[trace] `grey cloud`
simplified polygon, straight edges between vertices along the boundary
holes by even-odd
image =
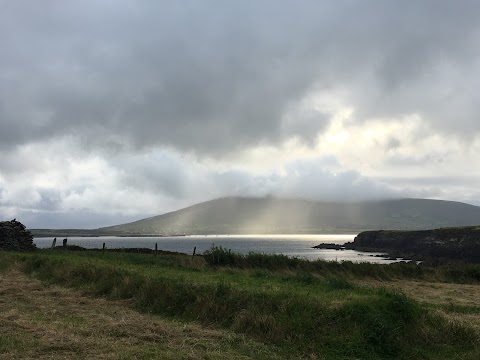
[[[146,157],[135,157],[127,159],[118,159],[113,163],[120,169],[128,169],[128,171],[122,171],[120,177],[121,185],[126,187],[142,191],[156,193],[161,193],[167,196],[179,199],[186,198],[188,186],[187,182],[189,176],[188,169],[188,165],[172,155],[163,153],[159,155]]]
[[[476,15],[480,6],[476,0],[453,4],[448,1],[395,2],[377,1],[364,2],[344,1],[332,3],[309,1],[298,4],[284,1],[226,2],[167,1],[149,2],[118,1],[114,6],[107,2],[92,1],[79,3],[54,2],[45,4],[30,2],[7,2],[0,16],[0,44],[3,56],[0,60],[0,113],[2,126],[1,147],[68,134],[82,139],[87,146],[128,148],[133,147],[165,146],[212,155],[234,152],[245,147],[265,143],[276,143],[294,135],[308,142],[329,123],[329,113],[298,114],[298,121],[285,123],[285,113],[311,90],[344,87],[351,91],[348,99],[356,108],[359,118],[377,115],[392,115],[419,112],[439,127],[452,128],[452,117],[465,127],[478,132],[477,92],[478,58],[474,51],[479,27]],[[449,66],[458,72],[452,89],[445,88],[450,84]]]
[[[428,154],[416,155],[410,155],[392,154],[387,157],[385,162],[387,165],[400,167],[405,166],[425,166],[433,164],[442,164],[446,163],[446,159],[449,154],[433,153]]]
[[[397,185],[413,185],[422,186],[434,184],[438,186],[448,187],[449,185],[458,186],[473,186],[477,185],[480,181],[480,177],[476,176],[462,175],[458,176],[440,176],[406,177],[382,177],[378,180]]]
[[[266,174],[256,174],[243,170],[235,169],[223,170],[212,168],[206,168],[196,163],[188,163],[172,154],[167,156],[155,157],[154,161],[158,164],[152,172],[152,158],[143,161],[138,157],[133,157],[125,163],[116,163],[121,167],[127,167],[133,171],[123,175],[123,182],[133,189],[159,193],[177,199],[192,199],[189,201],[201,201],[219,197],[240,195],[247,196],[265,196],[272,195],[276,196],[299,197],[310,199],[340,201],[357,201],[369,199],[380,199],[397,197],[401,196],[384,183],[364,177],[355,171],[335,170],[339,167],[335,158],[329,157],[294,161],[286,165],[282,172],[272,171]]]
[[[476,105],[479,99],[478,93],[480,66],[474,44],[478,43],[480,26],[475,14],[480,10],[479,2],[471,1],[456,3],[445,1],[423,1],[417,2],[389,4],[390,10],[377,15],[385,21],[382,35],[373,36],[375,46],[365,49],[376,51],[376,58],[372,59],[371,73],[364,82],[360,81],[352,84],[355,88],[351,93],[352,97],[350,101],[357,105],[357,115],[361,118],[374,116],[385,117],[417,113],[430,123],[435,131],[446,131],[454,135],[458,133],[462,135],[477,133],[480,129],[480,124],[477,120],[480,114]],[[364,91],[366,85],[369,89]]]
[[[432,198],[455,201],[460,201],[480,206],[480,193],[477,186],[480,180],[478,176],[461,175],[457,176],[414,176],[392,177],[381,177],[377,180],[389,184],[393,189],[407,197]]]
[[[81,211],[60,212],[46,211],[41,211],[21,210],[17,212],[15,216],[30,229],[39,228],[70,228],[93,229],[106,226],[138,220],[139,216],[126,215],[122,214],[107,214],[99,212],[85,210]],[[145,217],[150,215],[145,213]]]
[[[141,191],[167,197],[179,201],[186,200],[190,202],[208,200],[221,196],[236,195],[263,195],[265,191],[264,181],[246,171],[232,169],[228,170],[219,170],[199,164],[195,160],[183,158],[176,153],[165,151],[164,152],[145,155],[132,156],[127,158],[121,157],[116,158],[111,164],[119,171],[120,185],[135,191]],[[129,169],[124,172],[120,169]]]
[[[39,191],[40,196],[40,200],[38,206],[38,208],[43,210],[52,211],[58,210],[60,206],[62,201],[62,197],[61,194],[54,190],[50,189],[44,189]]]
[[[275,191],[278,194],[286,196],[327,201],[358,201],[376,199],[388,199],[402,197],[399,193],[386,184],[380,181],[363,176],[357,172],[352,170],[340,170],[336,171],[328,170],[323,159],[317,159],[313,160],[300,160],[293,162],[286,167],[287,175],[279,178]],[[325,159],[327,162],[332,160]]]
[[[64,2],[0,1],[0,182],[3,207],[16,207],[32,220],[37,212],[47,225],[61,215],[65,225],[75,223],[75,216],[61,211],[66,197],[80,224],[83,218],[101,227],[118,215],[96,215],[76,208],[78,200],[85,207],[112,207],[120,213],[128,211],[121,206],[137,196],[146,195],[134,213],[142,213],[141,206],[153,206],[150,198],[168,202],[168,207],[229,195],[280,195],[337,200],[394,197],[401,193],[440,197],[444,195],[480,199],[471,181],[452,181],[451,193],[439,178],[426,183],[376,180],[342,168],[335,158],[293,162],[282,171],[259,175],[236,167],[242,151],[260,145],[281,147],[290,137],[307,145],[315,144],[318,134],[328,127],[336,109],[303,102],[320,92],[355,110],[347,125],[366,124],[370,118],[387,120],[417,113],[424,122],[408,140],[401,133],[374,145],[387,152],[384,165],[399,172],[433,162],[450,164],[449,149],[434,149],[428,154],[410,152],[427,132],[460,137],[459,145],[480,134],[480,60],[478,55],[480,2],[472,0],[454,2],[445,0],[399,1],[370,0],[310,1],[295,2],[275,0],[228,2],[222,0],[137,2],[133,0]],[[89,165],[110,172],[108,185],[97,185],[98,177],[82,178],[75,162],[81,159],[100,159],[99,164],[83,164],[83,172]],[[49,176],[67,180],[62,193],[41,187]],[[43,173],[47,175],[35,184],[28,177]]]
[[[7,52],[13,53],[3,68],[8,76],[8,69],[17,69],[18,59],[24,67],[13,76],[8,89],[1,91],[2,98],[10,104],[11,111],[3,117],[6,123],[31,122],[32,112],[47,112],[52,114],[50,120],[37,126],[28,126],[20,137],[19,125],[10,132],[12,141],[24,141],[66,133],[77,135],[93,145],[101,145],[109,133],[117,134],[138,147],[162,144],[205,152],[232,151],[245,144],[254,144],[264,140],[277,140],[283,136],[277,127],[285,108],[309,88],[311,73],[302,69],[303,59],[291,59],[289,45],[280,41],[282,34],[287,36],[287,29],[281,29],[280,39],[262,23],[264,19],[247,11],[245,21],[237,20],[237,12],[218,3],[218,9],[200,6],[193,3],[176,4],[164,3],[137,6],[126,2],[117,5],[120,9],[131,6],[140,13],[136,18],[128,12],[104,10],[104,5],[98,5],[104,13],[97,14],[97,5],[92,3],[73,15],[68,6],[58,5],[50,16],[51,23],[32,21],[31,14],[16,15],[22,19],[20,28],[9,29],[12,38],[7,38]],[[16,37],[27,38],[28,43],[22,43],[20,51],[12,46]],[[48,7],[38,12],[43,13],[53,10]],[[29,101],[31,108],[20,106]],[[29,48],[30,43],[38,44]],[[281,18],[286,15],[280,11]],[[281,24],[272,24],[276,28]]]
[[[31,188],[23,192],[24,198],[20,199],[13,199],[8,196],[8,188],[4,189],[0,188],[0,209],[3,208],[19,206],[19,207],[27,209],[33,212],[38,211],[54,211],[58,210],[62,201],[62,197],[60,193],[53,189]]]
[[[391,150],[395,150],[401,147],[402,144],[400,140],[394,137],[392,137],[388,139],[386,145],[386,149],[390,151]]]

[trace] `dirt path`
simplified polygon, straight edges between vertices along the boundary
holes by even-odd
[[[187,324],[163,319],[157,316],[139,313],[131,309],[128,302],[88,297],[77,291],[49,285],[45,286],[39,281],[28,277],[16,269],[0,274],[0,359],[200,359],[222,359],[277,358],[270,348],[237,335],[227,332],[208,329],[194,324]]]

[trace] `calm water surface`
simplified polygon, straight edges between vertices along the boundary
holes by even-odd
[[[201,253],[214,245],[230,249],[234,252],[245,254],[249,252],[254,252],[272,254],[282,254],[293,257],[298,257],[312,260],[321,259],[335,261],[369,262],[380,263],[389,263],[393,261],[373,256],[381,253],[367,253],[351,250],[343,250],[313,249],[312,247],[323,242],[341,244],[352,241],[356,235],[348,234],[337,234],[327,235],[320,235],[198,235],[171,237],[68,237],[68,245],[77,245],[87,248],[101,248],[104,242],[107,248],[147,248],[154,249],[157,242],[159,250],[173,251],[191,254],[195,246],[197,253]],[[50,247],[54,238],[34,238],[34,243],[40,248]],[[57,245],[62,245],[62,239],[57,237]]]

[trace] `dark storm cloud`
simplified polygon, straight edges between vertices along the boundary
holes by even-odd
[[[331,114],[320,110],[297,114],[295,105],[312,90],[347,89],[346,104],[355,107],[358,120],[371,116],[393,116],[418,112],[440,129],[479,131],[478,110],[479,55],[478,51],[480,2],[418,1],[413,2],[379,1],[296,2],[290,1],[159,1],[153,2],[119,1],[61,2],[3,1],[0,16],[0,97],[1,147],[69,135],[80,138],[87,146],[124,149],[152,146],[166,146],[216,155],[263,143],[276,143],[293,136],[308,142],[327,125]]]
[[[375,8],[364,8],[368,15],[357,17],[358,21],[348,27],[347,34],[358,26],[359,43],[371,66],[360,63],[367,59],[360,54],[357,70],[364,69],[361,81],[351,82],[350,102],[355,105],[358,118],[400,116],[417,112],[438,131],[445,130],[463,135],[480,131],[478,103],[479,99],[478,93],[480,66],[478,48],[480,29],[477,14],[480,9],[480,3],[473,1],[460,2],[442,1],[419,1],[415,2],[378,2]]]
[[[94,144],[103,143],[112,133],[135,145],[163,144],[202,151],[232,148],[265,140],[275,140],[283,137],[279,125],[284,111],[291,101],[301,97],[309,87],[312,73],[304,70],[305,60],[292,54],[291,44],[286,44],[282,38],[288,30],[279,28],[278,20],[272,30],[253,9],[236,9],[217,3],[211,7],[188,3],[129,4],[124,2],[107,5],[94,2],[81,7],[58,3],[35,10],[10,5],[4,16],[16,15],[17,23],[7,22],[2,40],[6,56],[1,63],[5,80],[0,95],[6,107],[2,107],[2,123],[6,123],[4,145],[67,133],[77,135]],[[285,14],[280,10],[280,23],[284,22]],[[320,128],[325,124],[321,120],[316,128]]]

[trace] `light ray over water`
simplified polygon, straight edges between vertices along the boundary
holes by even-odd
[[[351,241],[355,238],[356,234],[337,234],[303,235],[284,234],[286,235],[200,235],[164,237],[68,237],[68,245],[77,245],[87,248],[101,248],[104,242],[107,248],[145,248],[154,249],[157,242],[159,250],[173,251],[191,254],[195,246],[197,254],[202,253],[213,245],[229,249],[237,253],[245,254],[252,252],[271,254],[280,254],[312,260],[320,259],[334,261],[370,262],[375,263],[389,263],[394,262],[377,256],[381,253],[368,253],[351,250],[312,249],[312,247],[321,243],[331,243],[342,244]],[[48,248],[52,242],[52,238],[35,238],[34,242],[40,248]]]

